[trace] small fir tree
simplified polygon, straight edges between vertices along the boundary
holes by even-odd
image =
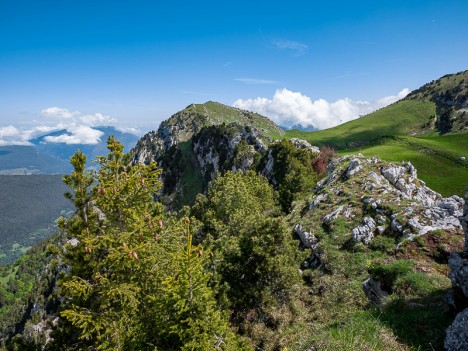
[[[129,165],[129,156],[123,153],[123,146],[112,137],[108,139],[108,157],[98,157],[99,171],[86,172],[86,156],[79,151],[72,157],[73,173],[64,177],[64,181],[74,192],[66,195],[76,206],[75,215],[68,220],[61,219],[60,226],[67,234],[70,243],[66,246],[65,261],[71,269],[60,282],[60,289],[64,303],[60,314],[71,327],[65,327],[59,340],[66,340],[76,348],[93,348],[105,350],[218,350],[236,349],[238,343],[230,329],[222,311],[217,308],[213,294],[207,283],[210,276],[204,269],[204,257],[201,246],[193,247],[187,219],[184,223],[164,214],[162,206],[154,200],[155,193],[160,189],[159,172],[155,163],[148,165]]]

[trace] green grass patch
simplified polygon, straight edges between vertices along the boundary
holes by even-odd
[[[400,350],[401,346],[395,341],[391,330],[386,327],[382,322],[368,311],[359,311],[354,314],[344,321],[338,321],[333,325],[327,328],[321,333],[321,337],[315,343],[319,350],[347,350],[351,351],[358,350]]]
[[[388,135],[405,135],[415,133],[421,133],[424,125],[428,123],[434,118],[435,112],[435,104],[431,102],[410,101],[402,100],[383,109],[374,112],[352,121],[340,125],[333,128],[318,131],[308,132],[303,132],[295,130],[286,131],[286,137],[290,138],[294,137],[306,140],[317,146],[330,145],[339,149],[345,149],[368,143],[370,141],[377,138]]]
[[[390,328],[399,340],[415,350],[442,350],[446,330],[452,321],[453,317],[446,313],[445,305],[443,299],[447,293],[447,289],[438,289],[432,286],[432,291],[413,299],[405,299],[400,295],[391,296],[382,308],[373,311],[375,317]]]

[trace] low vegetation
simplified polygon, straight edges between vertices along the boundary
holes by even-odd
[[[468,169],[463,157],[468,147],[467,134],[448,135],[464,123],[442,123],[440,100],[459,93],[443,79],[389,107],[336,128],[314,133],[287,132],[287,138],[298,137],[322,146],[320,154],[308,144],[281,140],[282,132],[261,116],[211,102],[188,107],[162,124],[157,136],[154,132],[140,143],[146,164],[130,162],[131,158],[114,138],[108,138],[109,155],[98,157],[99,171],[86,169],[86,157],[78,151],[71,159],[74,171],[63,179],[71,191],[66,195],[74,206],[74,215],[60,218],[58,235],[31,250],[13,265],[3,266],[0,276],[0,338],[3,349],[92,350],[259,350],[278,351],[331,350],[442,350],[445,331],[453,318],[444,300],[450,287],[447,263],[450,252],[462,250],[464,236],[458,227],[434,221],[434,212],[451,222],[461,203],[459,198],[444,199],[444,207],[430,204],[441,199],[418,179],[413,164],[426,184],[445,195],[461,194]],[[194,144],[205,158],[203,172],[189,172],[198,165]],[[164,137],[165,126],[177,129],[178,144],[173,146],[169,134]],[[358,156],[337,158],[332,146],[342,155],[359,152],[372,158]],[[368,284],[375,284],[379,293],[377,299],[368,293]],[[258,131],[277,141],[268,146]],[[161,158],[164,176],[151,158]],[[176,200],[178,210],[170,212],[166,206]],[[433,93],[443,88],[446,95]],[[249,126],[228,123],[241,121]],[[236,133],[237,143],[229,143]],[[158,150],[147,148],[165,144]]]

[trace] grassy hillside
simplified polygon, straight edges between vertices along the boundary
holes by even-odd
[[[419,178],[425,181],[429,187],[445,196],[450,196],[454,194],[462,196],[468,179],[468,161],[462,161],[461,156],[468,157],[468,134],[460,134],[435,137],[416,138],[407,136],[389,137],[383,138],[370,145],[364,147],[341,151],[340,154],[344,154],[361,153],[366,156],[378,156],[384,160],[392,162],[411,161],[418,171]]]
[[[289,138],[295,137],[307,140],[315,145],[331,145],[336,148],[341,149],[350,148],[363,145],[374,139],[384,136],[398,134],[400,135],[425,134],[433,132],[428,128],[434,119],[436,105],[432,102],[410,101],[400,101],[387,107],[352,121],[343,124],[333,128],[311,132],[303,132],[295,130],[286,131],[286,136]]]
[[[436,103],[437,118],[435,126],[440,133],[443,134],[466,132],[468,131],[468,70],[459,73],[446,75],[439,79],[426,84],[408,95],[404,100],[429,101]]]

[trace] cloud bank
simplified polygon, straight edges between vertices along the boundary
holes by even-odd
[[[384,107],[405,97],[409,92],[408,88],[403,89],[396,95],[384,97],[374,101],[357,101],[345,98],[332,102],[323,99],[313,100],[309,97],[299,92],[294,92],[284,88],[276,90],[272,98],[259,97],[252,99],[238,99],[233,104],[234,107],[257,112],[270,118],[279,125],[288,126],[298,124],[305,128],[312,126],[319,129],[323,129],[330,128],[355,119],[362,115],[370,113],[380,108]]]
[[[41,111],[41,116],[39,120],[35,121],[38,125],[28,129],[19,129],[12,125],[0,127],[0,146],[11,145],[30,145],[29,140],[52,131],[65,130],[63,134],[56,136],[47,136],[43,141],[53,143],[78,144],[97,144],[104,133],[92,127],[101,126],[113,126],[118,121],[114,118],[100,113],[88,114],[81,113],[80,111],[72,111],[66,108],[56,107],[49,107]]]

